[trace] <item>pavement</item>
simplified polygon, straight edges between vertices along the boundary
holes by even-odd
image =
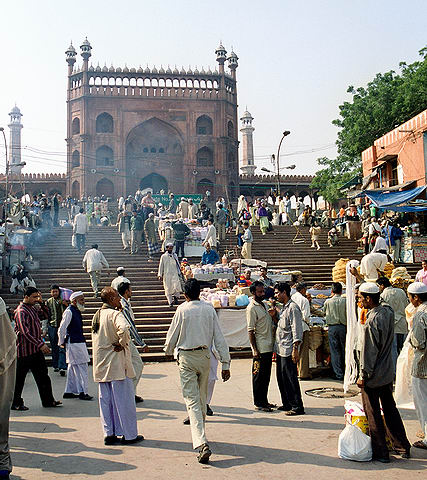
[[[75,399],[63,400],[64,406],[56,409],[43,409],[32,376],[28,375],[24,392],[25,403],[31,409],[26,412],[11,412],[10,441],[14,469],[11,478],[28,480],[71,479],[173,479],[249,479],[257,480],[293,479],[377,479],[381,474],[388,480],[401,479],[405,476],[409,480],[427,478],[427,451],[412,448],[412,458],[408,460],[392,455],[392,462],[386,465],[376,462],[360,463],[341,460],[337,454],[338,437],[344,426],[344,398],[324,399],[303,395],[306,416],[286,417],[283,412],[263,413],[254,411],[252,403],[251,382],[251,361],[247,359],[233,360],[231,368],[232,376],[228,382],[217,381],[212,404],[215,415],[208,418],[207,433],[213,454],[209,465],[199,465],[191,443],[190,427],[181,424],[186,415],[180,388],[177,366],[173,363],[146,364],[137,393],[146,399],[137,409],[139,433],[145,435],[145,441],[135,446],[104,446],[97,399],[97,386],[90,380],[89,393],[96,396],[91,402]],[[413,442],[420,427],[414,410],[401,410],[409,440]],[[325,386],[340,386],[339,382],[328,379],[301,381],[302,391]],[[61,400],[66,379],[50,370],[56,398]],[[270,391],[270,402],[279,404],[279,395],[273,369]],[[360,396],[353,398],[360,401]]]

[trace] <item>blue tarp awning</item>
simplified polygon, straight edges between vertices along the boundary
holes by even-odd
[[[366,195],[372,202],[376,206],[380,208],[387,209],[392,209],[391,207],[399,206],[405,203],[409,202],[414,199],[423,192],[426,188],[426,186],[421,186],[409,190],[403,191],[392,191],[388,192],[380,191],[382,192],[365,190],[358,196]]]

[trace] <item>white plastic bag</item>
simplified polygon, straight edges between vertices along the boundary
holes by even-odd
[[[407,340],[405,342],[397,360],[396,371],[395,394],[395,400],[398,407],[403,408],[409,408],[414,409],[412,389],[412,376],[411,374],[414,355],[413,349]]]
[[[74,233],[72,236],[71,243],[72,243],[72,247],[74,247],[75,249],[76,245],[76,238]]]
[[[372,453],[371,438],[363,433],[356,425],[347,424],[346,426],[339,436],[338,451],[338,456],[343,459],[362,462],[371,461],[372,459]]]

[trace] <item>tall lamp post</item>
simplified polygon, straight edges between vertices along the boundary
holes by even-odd
[[[290,135],[291,132],[289,130],[285,130],[282,135],[282,137],[279,144],[277,154],[277,159],[276,157],[277,163],[277,195],[280,196],[280,151],[281,145],[283,141],[286,136]]]
[[[5,132],[3,127],[0,127],[0,131],[2,132],[4,141],[5,151],[5,166],[6,164],[5,171],[5,184],[6,188],[5,189],[6,195],[4,205],[4,211],[5,219],[7,216],[7,208],[8,188],[8,171],[9,169],[7,148],[7,144]]]
[[[293,165],[286,166],[279,168],[277,174],[278,192],[280,192],[280,170],[283,169],[288,169],[292,170],[296,168],[296,165],[293,164]],[[275,174],[277,173],[264,167],[262,167],[261,170],[262,171],[273,174]],[[280,196],[280,193],[278,193],[278,196]],[[274,157],[274,155],[271,156]]]
[[[6,194],[4,204],[4,212],[5,218],[7,218],[8,210],[8,202],[9,174],[9,167],[10,167],[7,150],[7,144],[5,132],[3,127],[0,127],[0,132],[2,132],[4,141],[5,151],[5,160],[6,158],[5,167],[5,178]],[[13,166],[20,167],[25,166],[27,162],[22,162],[18,164],[13,164]]]

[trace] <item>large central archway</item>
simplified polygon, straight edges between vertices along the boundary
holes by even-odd
[[[142,191],[147,188],[151,188],[154,194],[161,193],[159,192],[163,190],[166,194],[168,191],[168,183],[166,179],[162,176],[155,173],[152,173],[141,179],[139,187]]]
[[[154,175],[147,180],[155,183],[144,188],[151,187],[154,191],[158,188],[167,191],[168,186],[171,191],[184,192],[183,160],[184,156],[183,147],[183,141],[180,133],[174,126],[157,118],[151,118],[131,130],[126,140],[126,162],[128,191],[132,192],[143,184],[138,184],[138,180]],[[153,170],[159,173],[153,175]],[[163,177],[163,181],[157,177]]]

